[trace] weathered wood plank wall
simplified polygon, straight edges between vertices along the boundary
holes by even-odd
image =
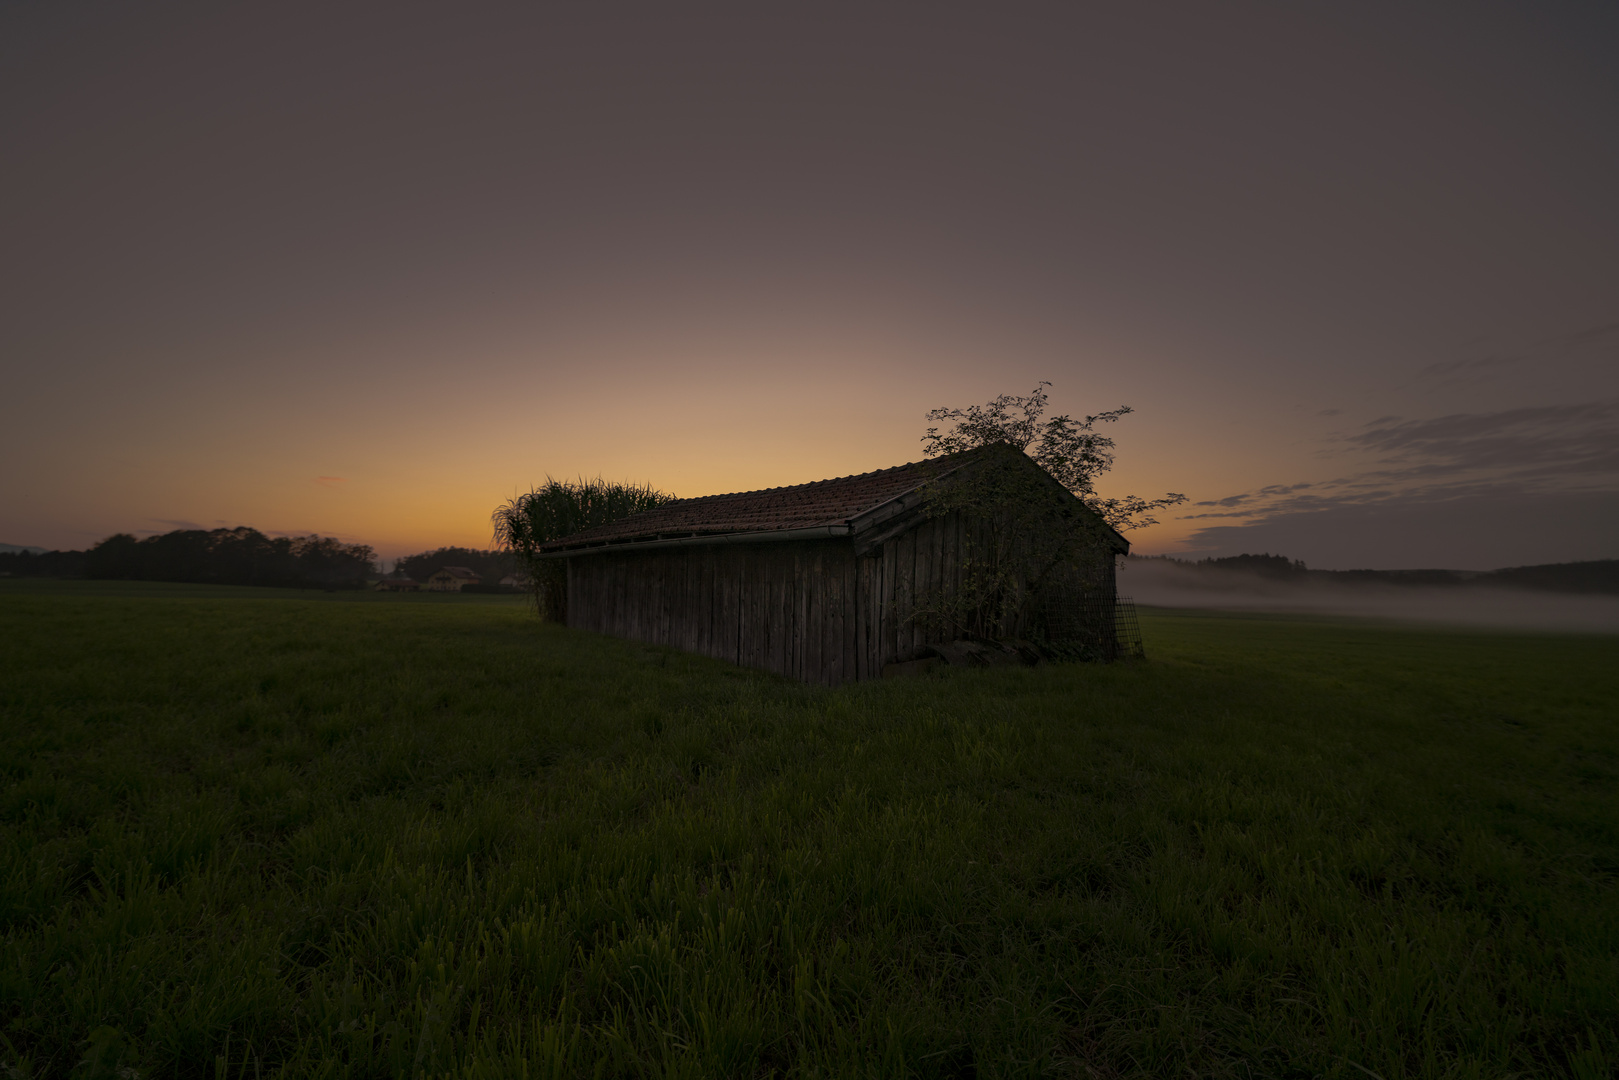
[[[875,614],[859,593],[864,570],[847,540],[740,545],[709,545],[597,554],[569,560],[568,625],[685,650],[808,681],[834,685],[880,674],[881,659],[871,647],[876,637],[859,623]]]
[[[912,656],[942,635],[912,617],[918,604],[957,586],[964,571],[971,524],[954,515],[925,520],[886,541],[868,556],[857,557],[848,539],[661,548],[594,554],[568,560],[568,625],[689,651],[827,686],[880,676],[884,664]],[[1114,582],[1111,556],[1102,571],[1109,593]]]

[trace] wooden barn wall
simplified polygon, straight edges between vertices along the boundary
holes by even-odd
[[[973,551],[986,551],[993,547],[985,523],[956,514],[922,520],[915,528],[884,541],[879,558],[861,561],[873,563],[868,572],[873,589],[861,595],[881,627],[880,656],[873,661],[879,671],[882,663],[915,658],[925,647],[952,636],[935,624],[915,617],[918,607],[926,607],[930,600],[953,591],[971,569],[966,563]],[[1100,554],[1093,563],[1056,570],[1047,581],[1087,593],[1115,595],[1115,560],[1110,550]],[[1038,604],[1028,611],[1036,624],[1009,627],[1011,637],[1025,637],[1040,631]]]
[[[884,664],[918,655],[924,646],[949,636],[912,618],[918,604],[958,584],[970,524],[954,515],[926,520],[888,540],[868,556],[858,558],[849,539],[694,546],[595,554],[568,560],[568,624],[574,627],[684,650],[828,686],[880,676]],[[1111,586],[1112,558],[1104,571]]]
[[[877,637],[858,602],[857,566],[850,541],[840,540],[694,546],[598,554],[569,560],[568,625],[685,650],[807,681],[833,685],[881,674],[869,645]]]

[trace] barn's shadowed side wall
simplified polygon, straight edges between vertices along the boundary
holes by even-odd
[[[880,674],[880,657],[874,648],[879,634],[870,605],[860,605],[859,569],[850,540],[694,546],[596,554],[569,559],[568,625],[693,652],[807,681],[834,685]]]
[[[966,528],[958,514],[923,520],[861,557],[850,539],[627,549],[569,558],[567,622],[572,627],[689,651],[815,683],[830,685],[880,676],[885,664],[917,655],[924,646],[953,638],[953,632],[910,616],[931,595],[957,588],[963,571],[962,552],[968,550]],[[1092,586],[1112,592],[1112,557],[1108,556]]]
[[[883,665],[951,635],[919,626],[909,618],[919,597],[954,584],[960,569],[957,553],[959,526],[955,516],[921,522],[866,557],[857,557],[851,539],[657,548],[587,555],[569,559],[568,624],[573,627],[685,650],[828,686],[880,676]]]

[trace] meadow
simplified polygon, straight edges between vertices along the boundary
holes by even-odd
[[[1619,637],[1471,632],[1292,616],[1142,611],[1146,662],[937,673],[834,690],[806,687],[701,658],[543,625],[516,599],[407,597],[131,584],[0,581],[0,1077],[668,1077],[849,1076],[1612,1077],[1619,1058]]]

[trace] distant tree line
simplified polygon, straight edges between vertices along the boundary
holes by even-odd
[[[510,552],[495,550],[484,550],[450,546],[397,559],[393,570],[421,583],[445,566],[466,567],[481,576],[483,586],[497,585],[501,578],[513,574],[519,565],[516,556]]]
[[[1484,576],[1493,583],[1517,587],[1549,590],[1619,594],[1619,559],[1610,559],[1568,563],[1518,567],[1496,570]]]
[[[58,551],[41,554],[23,553],[0,555],[0,572],[16,576],[42,576],[294,587],[359,588],[374,574],[374,550],[367,545],[347,544],[331,537],[311,536],[271,538],[250,527],[230,529],[178,530],[141,539],[125,532],[111,536],[86,551]]]
[[[1267,554],[1248,554],[1219,558],[1207,558],[1198,561],[1196,565],[1224,569],[1246,570],[1262,574],[1282,576],[1306,572],[1308,568],[1302,560],[1292,560],[1282,555]]]
[[[26,550],[13,552],[0,552],[0,576],[23,577],[81,578],[86,576],[87,552],[79,550],[35,552]]]

